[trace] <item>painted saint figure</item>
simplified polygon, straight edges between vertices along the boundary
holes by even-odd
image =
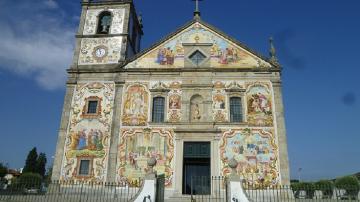
[[[156,63],[160,64],[161,65],[174,65],[175,55],[173,51],[170,47],[167,48],[160,48],[157,55]]]
[[[180,101],[180,96],[178,95],[174,95],[170,96],[169,108],[172,109],[180,109],[180,104],[181,106]]]
[[[193,112],[193,116],[192,119],[195,120],[200,120],[201,118],[201,116],[199,104],[195,104],[192,111]]]
[[[225,109],[225,103],[224,98],[225,100],[224,96],[220,95],[216,95],[214,101],[215,101],[214,105],[215,109]]]
[[[78,138],[79,142],[78,140],[77,150],[82,150],[87,148],[87,142],[86,138],[87,139],[86,131],[85,129],[81,131],[79,131],[78,136],[79,140]]]

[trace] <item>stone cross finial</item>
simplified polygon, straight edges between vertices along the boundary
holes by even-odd
[[[276,50],[274,45],[274,41],[273,37],[271,37],[269,38],[270,46],[270,52],[269,50],[270,56],[270,61],[276,64],[278,63],[278,60],[276,56]]]
[[[232,170],[231,175],[237,175],[237,173],[236,169],[238,165],[238,163],[235,158],[232,158],[228,163],[228,164],[231,169]]]
[[[143,20],[142,13],[139,13],[138,17],[138,21],[141,27],[143,27]]]
[[[153,174],[154,172],[154,167],[156,166],[157,162],[157,161],[155,157],[152,157],[148,159],[147,162],[148,168],[148,172],[146,173],[150,174]]]

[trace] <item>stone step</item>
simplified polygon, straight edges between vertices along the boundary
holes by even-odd
[[[173,196],[171,197],[170,197],[164,200],[167,202],[191,202],[191,196]]]

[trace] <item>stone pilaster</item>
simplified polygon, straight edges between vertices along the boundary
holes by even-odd
[[[55,156],[54,162],[53,163],[52,180],[59,180],[61,175],[62,162],[63,160],[65,143],[66,139],[67,132],[70,119],[72,100],[74,92],[76,85],[72,84],[68,84],[67,87],[64,102],[61,121],[58,138]]]
[[[290,183],[289,164],[288,156],[287,141],[285,123],[284,114],[284,110],[282,94],[282,88],[281,81],[273,81],[273,88],[274,94],[276,123],[278,139],[279,153],[280,164],[281,182],[283,185],[287,185]]]
[[[112,130],[110,144],[109,158],[109,162],[107,172],[107,182],[116,182],[117,164],[118,147],[119,141],[120,132],[121,126],[120,128],[121,116],[122,96],[123,89],[123,85],[122,83],[118,83],[116,84],[115,95],[115,99],[113,113],[114,111],[113,117]]]
[[[176,153],[175,164],[174,166],[175,170],[174,175],[175,175],[174,179],[175,189],[175,193],[173,194],[180,195],[182,194],[182,184],[183,178],[182,180],[183,166],[183,146],[184,148],[183,140],[180,136],[179,138],[176,134],[175,139]]]
[[[77,67],[78,63],[79,53],[80,55],[81,42],[81,38],[76,38],[76,42],[75,47],[73,58],[72,67],[73,68]],[[87,6],[82,6],[82,10],[77,35],[82,35],[84,30],[84,28],[86,17],[87,12],[88,8]]]

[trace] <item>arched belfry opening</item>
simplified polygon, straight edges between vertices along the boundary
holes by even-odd
[[[111,12],[107,11],[104,11],[99,14],[98,21],[97,34],[109,34],[110,32],[111,23],[112,19],[112,15]]]

